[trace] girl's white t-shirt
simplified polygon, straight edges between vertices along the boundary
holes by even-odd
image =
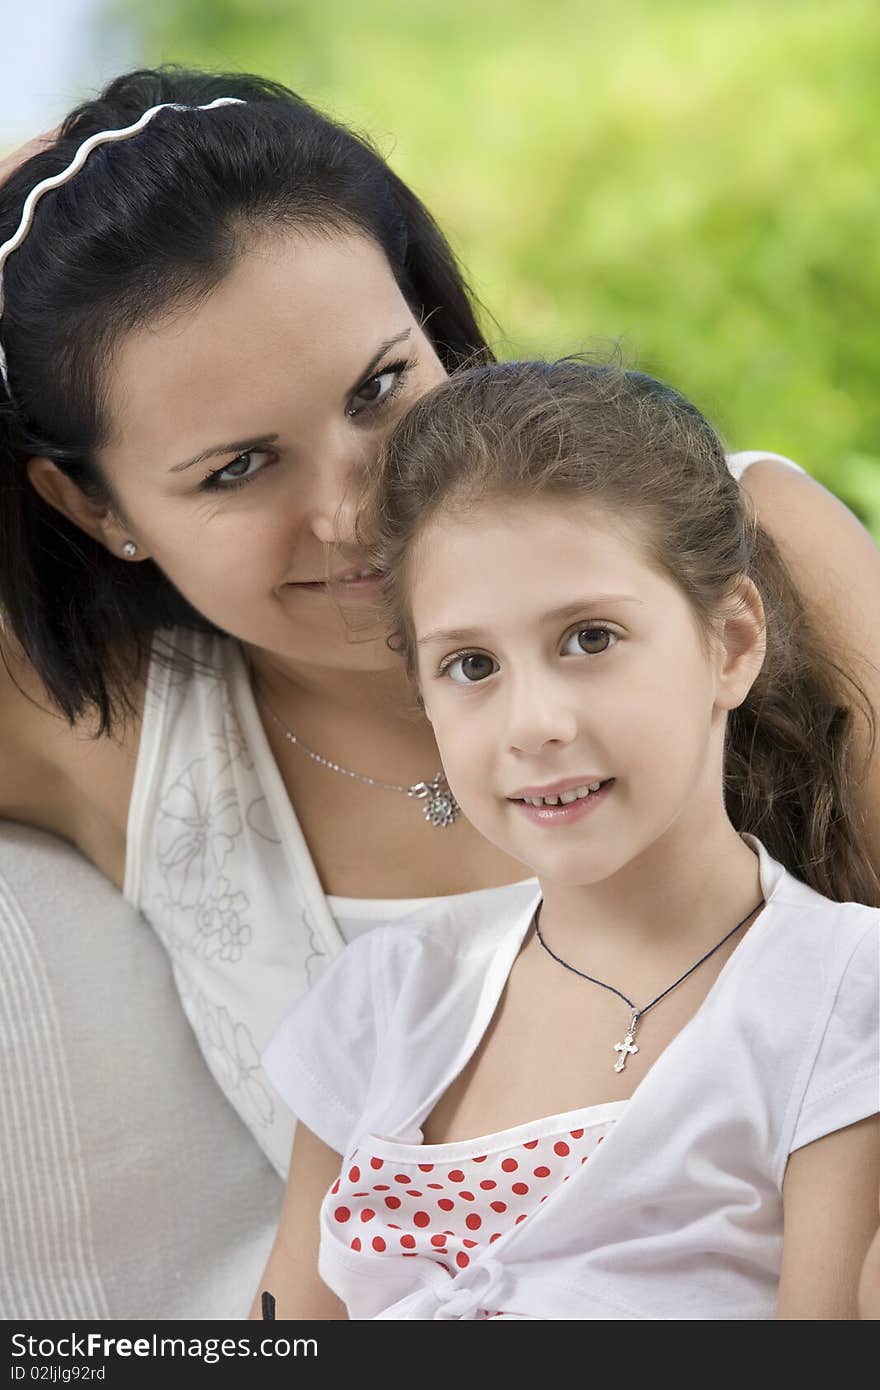
[[[329,1192],[321,1213],[320,1273],[356,1318],[469,1318],[491,1312],[550,1319],[771,1320],[775,1314],[782,1245],[782,1185],[789,1153],[878,1110],[878,977],[880,910],[831,902],[790,875],[753,836],[743,836],[758,856],[765,907],[726,963],[699,1010],[659,1057],[628,1100],[595,1107],[595,1118],[614,1123],[588,1161],[535,1212],[459,1270],[446,1270],[431,1256],[355,1250],[340,1235]],[[358,1147],[375,1154],[376,1144],[421,1145],[421,1125],[474,1053],[490,1022],[540,896],[536,885],[511,889],[504,902],[447,912],[442,903],[355,940],[290,1012],[262,1058],[274,1085],[300,1119],[347,1161]],[[571,1116],[582,1127],[591,1117],[583,1110]]]
[[[355,937],[435,904],[446,916],[462,912],[466,920],[499,911],[506,918],[515,905],[518,884],[437,899],[358,899],[327,895],[263,729],[239,642],[217,635],[178,629],[157,636],[150,668],[127,832],[125,896],[147,919],[168,950],[181,1000],[203,1054],[219,1086],[280,1174],[286,1175],[296,1121],[259,1062],[262,1053],[289,1004],[313,986],[332,959]],[[737,479],[752,462],[779,456],[753,452],[729,456],[728,467]],[[399,794],[376,791],[376,816],[381,819],[383,798]],[[390,836],[386,853],[393,858],[396,847]]]

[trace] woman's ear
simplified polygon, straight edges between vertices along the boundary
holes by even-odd
[[[119,556],[126,554],[124,547],[132,543],[128,530],[115,516],[107,504],[91,498],[50,459],[43,457],[35,457],[28,460],[27,471],[30,483],[45,502],[57,510],[75,525],[103,545],[113,554]],[[138,549],[137,559],[147,558],[145,553]]]
[[[766,650],[766,621],[763,603],[756,585],[747,577],[742,577],[737,583],[723,616],[719,622],[717,667],[716,706],[728,710],[736,708],[743,703],[763,666]]]

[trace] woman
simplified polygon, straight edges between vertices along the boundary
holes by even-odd
[[[212,1071],[280,1173],[286,1167],[293,1125],[258,1065],[258,1054],[284,1009],[350,937],[431,897],[499,891],[524,879],[523,867],[480,839],[447,796],[430,727],[414,709],[400,665],[366,621],[379,590],[354,536],[356,486],[397,416],[448,371],[487,350],[451,253],[423,207],[368,147],[281,88],[252,78],[149,72],[124,76],[66,120],[60,138],[15,170],[0,193],[0,239],[14,236],[26,197],[40,180],[65,170],[87,137],[133,124],[160,102],[203,108],[223,97],[242,101],[197,111],[162,110],[131,138],[99,144],[80,170],[40,200],[31,229],[4,264],[1,333],[9,390],[0,389],[1,569],[7,673],[0,694],[0,813],[65,835],[144,911],[170,951],[183,1003]],[[782,460],[743,454],[731,461],[787,557],[817,620],[838,637],[841,653],[880,709],[880,638],[869,622],[880,586],[880,557],[870,537],[833,496]],[[858,801],[880,855],[880,760],[875,756]]]

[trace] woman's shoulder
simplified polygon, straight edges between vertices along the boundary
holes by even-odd
[[[769,462],[782,465],[803,475],[807,471],[794,461],[786,456],[774,452],[750,450],[751,451],[738,451],[727,455],[726,461],[729,471],[737,480],[741,479],[746,470],[756,463]]]

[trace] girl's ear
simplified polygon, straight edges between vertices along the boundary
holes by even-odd
[[[57,510],[80,529],[102,544],[115,555],[122,555],[124,545],[131,540],[131,533],[106,505],[89,498],[76,483],[60,470],[54,462],[44,457],[34,457],[28,461],[27,472],[31,484],[44,501]],[[138,559],[147,558],[146,554],[139,549]]]
[[[731,595],[730,603],[719,623],[716,692],[716,706],[729,711],[740,706],[746,698],[763,665],[766,651],[766,622],[764,608],[758,589],[750,578],[742,577]]]

